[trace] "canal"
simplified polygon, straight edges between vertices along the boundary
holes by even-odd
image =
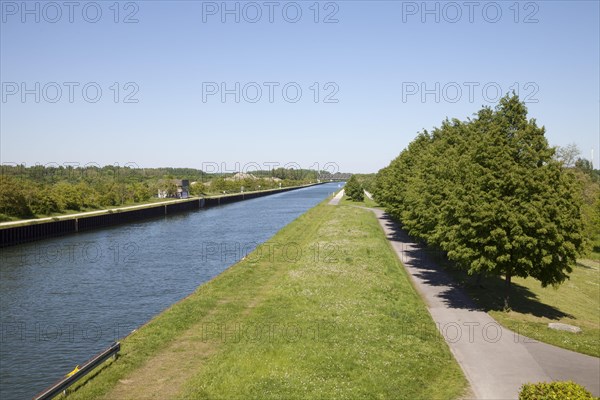
[[[30,398],[96,353],[109,346],[111,342],[126,335],[172,304],[192,293],[197,286],[213,278],[286,225],[338,189],[338,182],[320,185],[222,206],[135,223],[92,231],[1,249],[0,285],[0,397],[4,400]]]

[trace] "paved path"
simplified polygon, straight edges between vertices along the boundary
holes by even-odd
[[[572,380],[584,386],[596,396],[600,394],[600,359],[584,355],[532,340],[502,327],[484,311],[477,309],[471,301],[456,285],[451,278],[435,265],[424,249],[410,239],[383,210],[371,209],[376,215],[387,237],[412,279],[416,288],[424,299],[433,318],[469,381],[475,398],[480,399],[516,399],[521,385],[528,382],[563,380]]]
[[[344,189],[342,189],[330,200],[328,204],[331,205],[338,205],[344,194]]]

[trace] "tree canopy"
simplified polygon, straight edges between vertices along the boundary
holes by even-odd
[[[566,172],[562,162],[556,159],[554,149],[547,144],[544,127],[539,127],[534,119],[527,120],[527,109],[517,96],[505,96],[494,110],[486,106],[468,121],[447,120],[430,132],[424,131],[387,167],[379,171],[373,185],[375,198],[386,207],[388,213],[398,219],[409,233],[446,252],[448,258],[470,273],[488,273],[504,276],[507,284],[506,304],[508,308],[508,289],[513,276],[532,277],[540,281],[543,286],[560,284],[566,279],[577,256],[583,249],[584,240],[582,232],[581,200],[574,175]]]
[[[327,177],[332,175],[323,171],[279,168],[272,171],[252,171],[258,176],[254,179],[235,179],[235,173],[220,174],[208,174],[200,170],[191,168],[134,168],[128,167],[87,165],[82,167],[50,164],[27,167],[22,165],[2,165],[0,172],[0,221],[54,215],[72,211],[82,211],[147,202],[156,197],[159,190],[173,196],[178,191],[173,179],[185,179],[191,182],[190,192],[196,196],[208,193],[239,193],[243,187],[245,191],[270,189],[314,182],[323,175]]]

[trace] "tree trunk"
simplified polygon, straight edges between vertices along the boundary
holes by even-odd
[[[505,283],[505,290],[504,307],[504,311],[509,311],[510,309],[509,302],[510,294],[511,276],[511,271],[506,272]]]

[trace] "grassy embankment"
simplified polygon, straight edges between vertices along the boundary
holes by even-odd
[[[472,298],[503,326],[530,338],[584,354],[600,357],[600,288],[600,254],[594,251],[575,265],[569,279],[559,286],[542,288],[540,282],[532,278],[513,278],[510,299],[510,311],[503,311],[505,286],[503,278],[490,276],[482,278],[480,284],[476,283],[475,278],[453,268],[447,260],[441,260],[455,278],[460,281]],[[549,322],[559,322],[581,327],[582,333],[575,333],[554,330],[547,327]]]
[[[551,287],[542,288],[539,282],[531,278],[513,278],[511,297],[511,309],[508,313],[503,310],[504,305],[503,298],[505,291],[504,281],[496,276],[483,278],[479,286],[473,278],[453,268],[451,262],[437,258],[465,288],[478,304],[503,326],[533,339],[585,354],[600,357],[600,274],[600,233],[593,240],[590,252],[573,267],[573,271],[569,279],[557,288]],[[583,332],[576,334],[563,331],[551,330],[547,325],[551,322],[560,322],[580,327]],[[345,196],[340,204],[346,204],[373,207],[374,202],[365,197],[364,202],[353,202]]]
[[[600,284],[600,232],[591,239],[591,250],[575,265],[569,279],[561,285],[555,288],[551,286],[542,288],[539,282],[532,278],[512,278],[511,310],[505,313],[503,298],[505,291],[504,281],[497,277],[485,277],[478,285],[466,274],[456,270],[448,260],[439,260],[464,286],[471,297],[502,325],[516,332],[536,340],[585,354],[600,357]],[[549,329],[549,322],[560,322],[580,327],[583,331],[577,334]],[[340,204],[376,207],[376,203],[366,197],[363,202],[353,202],[345,195]]]
[[[243,398],[278,399],[330,398],[343,399],[372,398],[450,399],[459,397],[465,390],[466,380],[386,240],[373,213],[353,207],[332,206],[322,203],[294,221],[253,253],[211,281],[199,287],[195,293],[165,311],[135,333],[122,341],[122,355],[84,381],[69,397],[74,399],[107,398]]]
[[[65,217],[76,214],[99,212],[110,210],[118,211],[120,209],[128,207],[138,207],[143,208],[143,206],[152,206],[158,203],[167,201],[182,200],[180,199],[168,199],[153,197],[152,198],[138,202],[127,201],[119,205],[98,207],[82,207],[78,210],[68,209],[60,212],[46,213],[39,213],[27,218],[9,217],[4,214],[0,218],[0,223],[13,222],[17,223],[21,222],[25,224],[31,223],[38,219]],[[197,196],[190,196],[190,198],[197,198]],[[218,195],[213,196],[218,198]]]
[[[375,208],[379,208],[378,204],[373,200],[369,199],[365,194],[363,201],[359,202],[355,201],[353,201],[347,196],[345,194],[340,202],[341,205],[346,205],[357,206]]]

